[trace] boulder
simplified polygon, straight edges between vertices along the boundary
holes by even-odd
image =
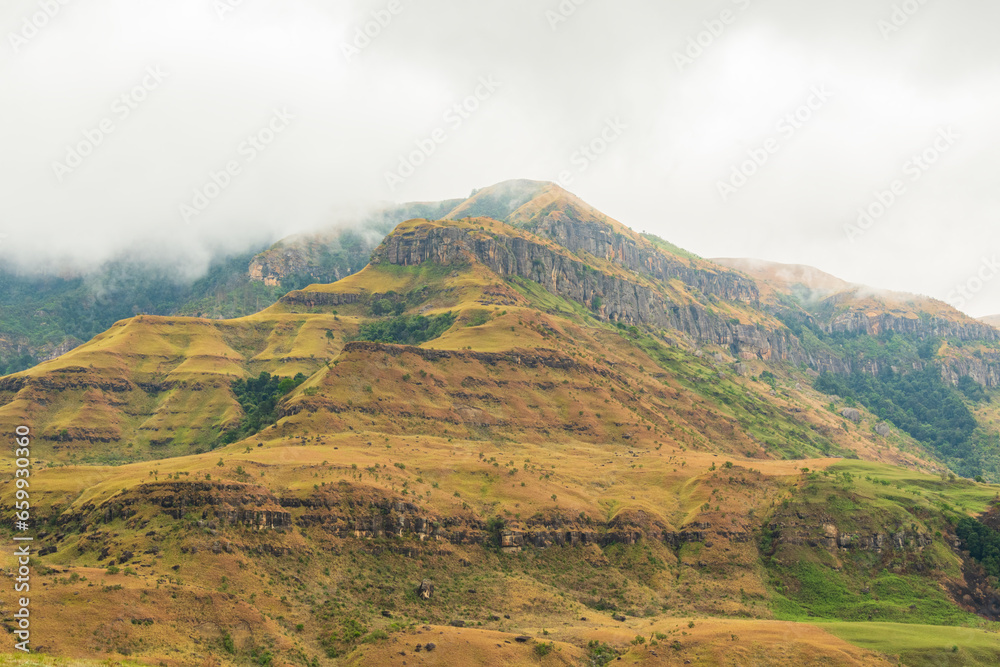
[[[855,423],[860,423],[862,415],[860,411],[856,409],[852,408],[846,408],[841,411],[841,415],[847,419]]]

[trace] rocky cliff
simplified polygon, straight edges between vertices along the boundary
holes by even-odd
[[[503,277],[521,277],[538,283],[550,292],[592,307],[598,316],[609,321],[676,329],[703,343],[710,343],[727,347],[740,357],[779,361],[807,361],[807,357],[788,330],[741,324],[723,320],[699,303],[678,304],[647,281],[632,281],[596,270],[568,252],[561,252],[537,237],[492,234],[462,226],[419,225],[390,235],[373,255],[373,263],[383,262],[406,266],[417,265],[427,261],[446,265],[474,261],[478,261]],[[661,263],[624,240],[617,245],[598,230],[592,229],[577,236],[577,241],[605,255],[619,253],[630,262],[669,277],[670,273],[685,274],[665,257]],[[751,301],[757,296],[751,283],[733,274],[714,274],[692,270],[690,277],[711,293]]]
[[[526,227],[541,237],[550,239],[575,253],[586,253],[609,261],[646,276],[665,282],[677,279],[705,294],[712,294],[729,301],[736,301],[757,305],[760,297],[756,284],[750,279],[728,270],[712,270],[695,265],[693,260],[687,263],[660,251],[647,242],[615,230],[608,225],[597,222],[578,222],[562,216],[545,216]]]
[[[1000,341],[1000,331],[989,325],[969,319],[962,319],[907,313],[885,312],[862,312],[853,310],[836,315],[827,323],[820,324],[828,333],[855,333],[877,336],[889,333],[895,333],[913,336],[922,340],[935,337],[945,337],[965,341],[984,341],[991,342]]]

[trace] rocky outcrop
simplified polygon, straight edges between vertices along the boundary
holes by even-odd
[[[606,524],[584,523],[559,516],[538,516],[526,519],[493,533],[485,521],[472,514],[441,516],[427,513],[411,502],[379,496],[373,488],[342,486],[338,490],[321,492],[305,499],[292,498],[280,500],[283,507],[302,507],[308,509],[295,520],[296,525],[306,528],[319,528],[335,537],[364,539],[403,538],[442,542],[458,545],[498,545],[503,552],[515,552],[529,546],[542,549],[554,546],[568,546],[634,544],[644,539],[660,541],[674,548],[693,542],[708,542],[714,539],[745,542],[750,540],[750,531],[734,533],[715,531],[706,523],[695,523],[678,531],[660,523],[622,512]]]
[[[495,234],[460,226],[419,226],[392,234],[374,254],[373,261],[408,266],[431,262],[447,265],[478,261],[503,277],[521,277],[538,283],[554,294],[591,306],[600,303],[597,314],[607,320],[682,331],[697,340],[726,347],[742,358],[800,362],[808,359],[796,340],[786,329],[770,329],[723,320],[698,303],[684,304],[674,302],[651,283],[632,281],[596,270],[568,252],[562,252],[540,239]],[[621,246],[607,245],[606,252],[619,252],[631,262],[649,263],[648,271],[660,271],[665,278],[672,279],[685,275],[712,294],[717,292],[725,298],[752,301],[757,298],[752,282],[737,275],[676,268],[665,257],[661,266],[650,256],[640,260],[641,254]]]
[[[972,320],[958,321],[933,316],[908,313],[851,311],[834,316],[824,327],[828,333],[840,333],[863,334],[878,336],[890,333],[909,335],[922,340],[935,337],[947,337],[965,341],[1000,341],[1000,331],[990,325]]]
[[[359,302],[361,295],[354,293],[335,293],[304,291],[295,291],[286,295],[279,300],[282,303],[293,306],[298,306],[310,308],[317,307],[336,307],[354,304]]]
[[[948,357],[942,361],[942,375],[944,380],[955,385],[961,377],[969,377],[981,385],[988,387],[1000,387],[1000,352],[982,352],[960,357]]]
[[[82,511],[86,514],[96,511],[105,523],[121,517],[127,518],[135,515],[142,505],[158,506],[162,512],[176,519],[181,519],[191,511],[202,519],[215,519],[226,525],[240,525],[260,529],[283,529],[291,527],[291,514],[282,508],[275,497],[267,490],[262,487],[233,482],[193,481],[189,482],[157,482],[140,485],[105,502],[98,507],[91,505],[83,506]]]
[[[575,253],[581,252],[605,259],[625,268],[664,282],[679,280],[705,294],[712,294],[726,300],[743,302],[757,305],[759,301],[759,291],[755,282],[734,272],[723,270],[714,271],[693,267],[625,234],[616,232],[609,225],[598,222],[579,222],[560,216],[546,216],[527,227],[536,234],[553,241]]]
[[[887,550],[919,550],[931,545],[933,540],[930,535],[917,531],[901,529],[871,532],[851,531],[842,531],[834,524],[825,524],[817,525],[787,518],[771,523],[769,527],[774,538],[774,545],[784,544],[824,548],[832,552],[839,550],[852,550],[869,551],[880,554]]]
[[[328,233],[288,238],[253,258],[248,267],[248,276],[253,281],[262,282],[269,286],[278,286],[290,278],[306,278],[320,284],[333,283],[364,268],[371,252],[381,238],[370,233],[363,234],[352,234],[345,243],[343,230]]]
[[[862,413],[858,409],[852,408],[846,408],[841,411],[841,415],[845,418],[855,423],[860,423],[862,417]]]

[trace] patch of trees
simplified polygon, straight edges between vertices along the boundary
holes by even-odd
[[[825,372],[816,379],[815,388],[825,393],[838,395],[846,399],[853,399],[862,404],[882,419],[891,422],[947,459],[970,458],[974,455],[973,435],[977,426],[976,420],[964,403],[959,390],[943,381],[939,369],[931,365],[919,371],[901,374],[888,370],[876,376],[857,372],[850,375],[841,375]]]
[[[962,541],[964,547],[976,561],[980,563],[988,575],[1000,578],[1000,533],[970,517],[965,517],[959,521],[956,530],[956,534]]]
[[[275,423],[278,418],[280,400],[304,382],[306,377],[302,372],[291,378],[281,378],[263,372],[256,378],[234,380],[231,387],[245,415],[236,428],[226,431],[222,437],[222,444],[228,444],[250,436]]]
[[[962,392],[969,400],[975,403],[986,402],[990,402],[990,398],[985,391],[983,386],[968,376],[964,376],[959,379],[957,386],[958,390]]]
[[[357,340],[415,346],[427,341],[440,337],[454,324],[456,316],[451,312],[433,316],[398,316],[366,323],[361,326]]]
[[[38,363],[36,359],[31,354],[21,354],[5,359],[0,359],[0,376],[3,376],[19,372],[30,368]]]

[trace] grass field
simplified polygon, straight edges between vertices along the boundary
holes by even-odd
[[[887,623],[846,623],[836,622],[816,624],[822,629],[853,644],[882,653],[900,656],[903,664],[912,667],[992,667],[1000,663],[1000,631],[996,628],[989,630],[970,628],[923,625],[907,625]]]

